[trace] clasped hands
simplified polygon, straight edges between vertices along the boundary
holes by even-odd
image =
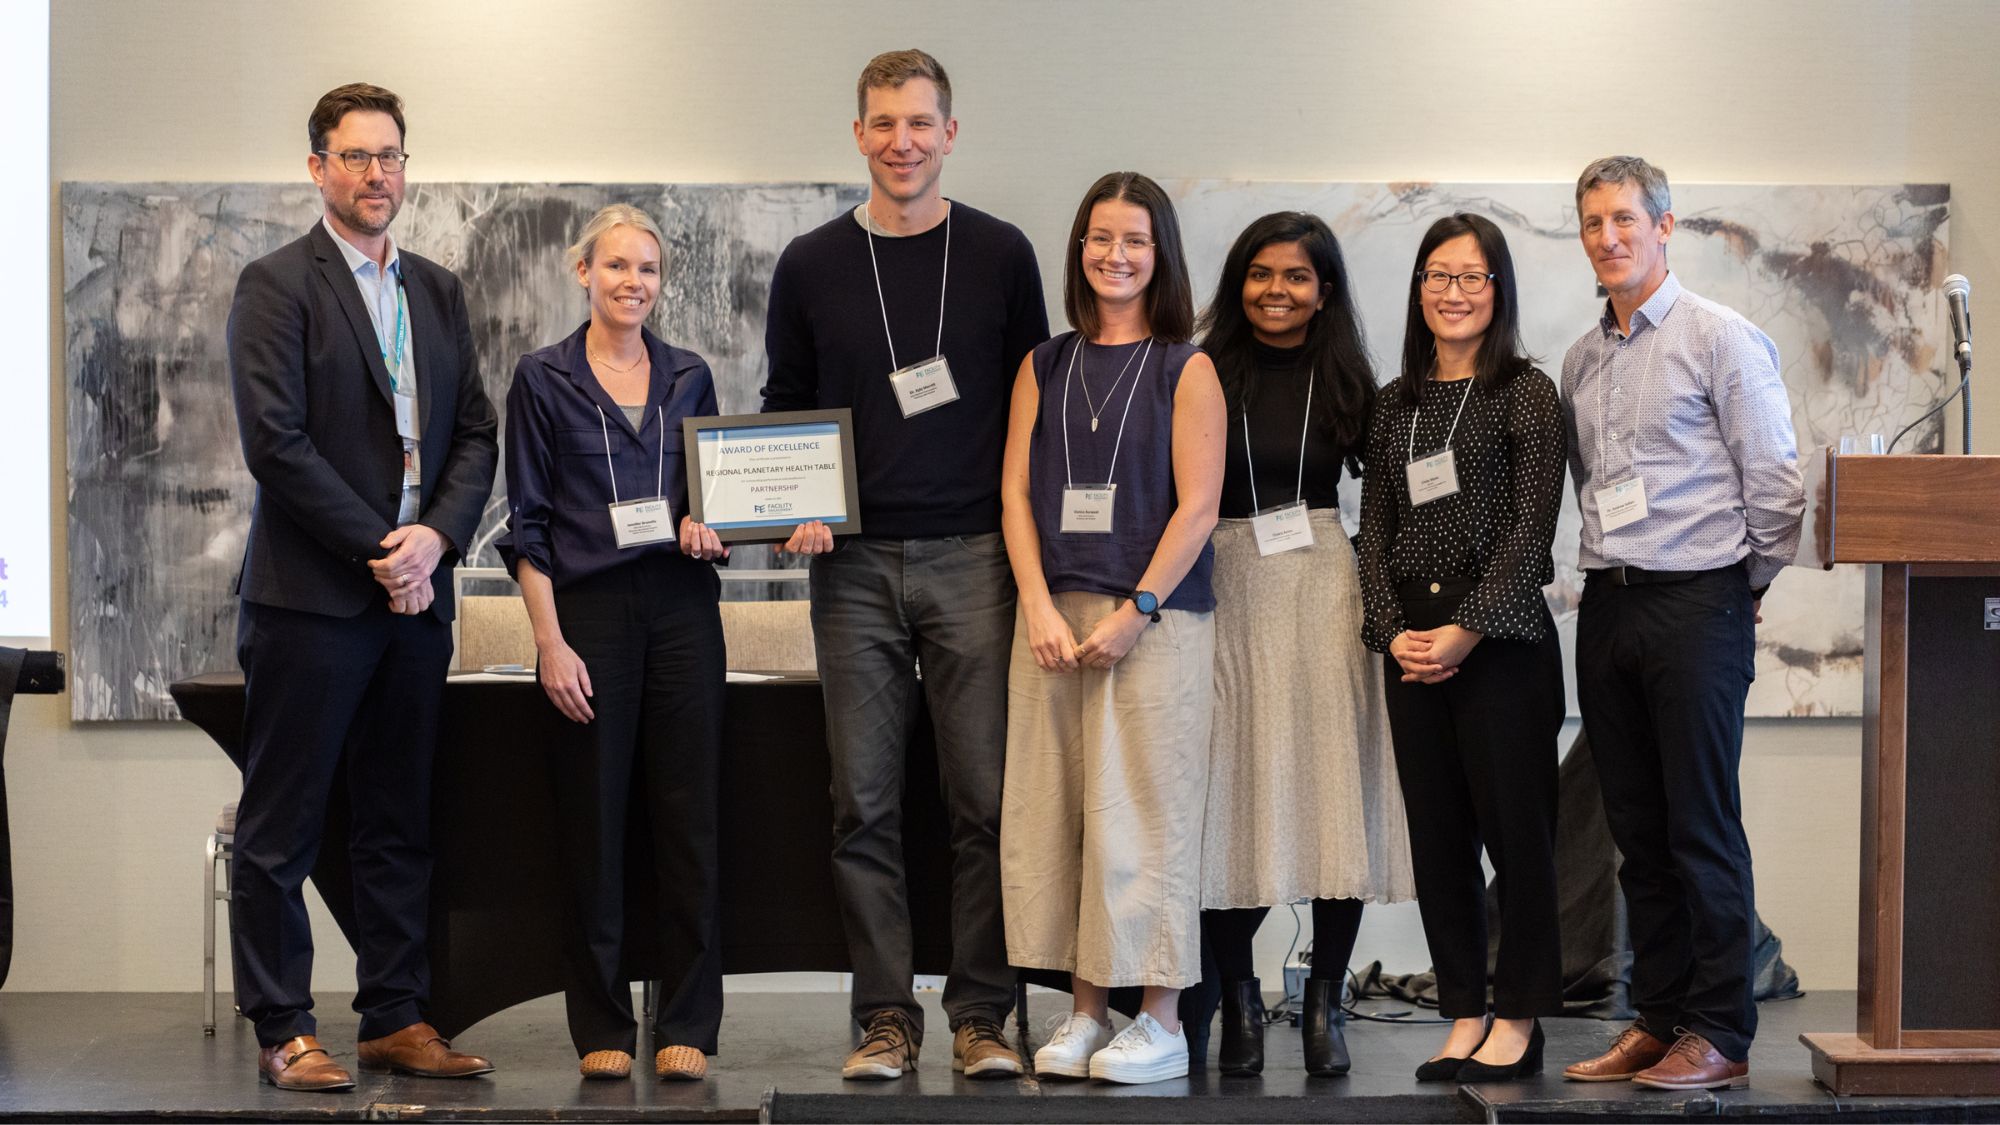
[[[436,595],[430,579],[447,545],[444,535],[418,522],[394,528],[379,544],[390,553],[383,558],[368,561],[374,579],[387,591],[391,612],[403,615],[417,615],[429,609]]]
[[[1389,643],[1389,653],[1403,669],[1402,683],[1439,684],[1456,675],[1462,662],[1484,635],[1454,624],[1448,624],[1431,630],[1406,630],[1396,635]]]
[[[1128,600],[1123,600],[1119,607],[1099,620],[1080,644],[1076,642],[1068,623],[1051,603],[1027,612],[1027,623],[1030,648],[1038,666],[1044,670],[1061,674],[1083,667],[1110,669],[1132,649],[1149,620]]]

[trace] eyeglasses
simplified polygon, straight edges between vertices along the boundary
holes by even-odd
[[[347,171],[358,174],[366,172],[371,162],[378,162],[384,174],[392,174],[402,171],[409,158],[409,153],[391,150],[379,153],[372,153],[361,150],[346,150],[337,153],[318,149],[316,154],[329,158],[336,157]]]
[[[1463,294],[1474,295],[1484,290],[1490,280],[1497,278],[1497,273],[1468,272],[1454,275],[1444,271],[1432,270],[1419,270],[1416,275],[1425,290],[1432,293],[1444,293],[1455,280]]]
[[[1157,245],[1153,239],[1142,236],[1129,236],[1122,239],[1114,239],[1105,235],[1097,234],[1088,236],[1080,240],[1090,257],[1097,258],[1107,257],[1114,246],[1122,245],[1128,258],[1140,258],[1150,253]]]

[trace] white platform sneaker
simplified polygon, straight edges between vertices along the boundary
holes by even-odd
[[[1188,1044],[1183,1032],[1169,1033],[1147,1013],[1141,1012],[1136,1020],[1089,1059],[1089,1075],[1094,1078],[1129,1084],[1147,1083],[1187,1076],[1189,1066]]]
[[[1111,1028],[1086,1014],[1073,1012],[1067,1016],[1057,1016],[1048,1021],[1047,1028],[1052,1033],[1049,1041],[1033,1055],[1037,1075],[1082,1078],[1091,1077],[1091,1059],[1112,1041]]]

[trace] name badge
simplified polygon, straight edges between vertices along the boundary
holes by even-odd
[[[399,437],[408,440],[417,440],[421,437],[418,428],[418,411],[417,400],[414,395],[396,393],[391,396],[394,407],[396,428]]]
[[[616,544],[619,549],[626,549],[651,543],[675,541],[675,536],[670,503],[664,497],[615,503],[608,505],[612,521]]]
[[[1455,454],[1447,449],[1406,464],[1406,476],[1410,499],[1413,506],[1420,506],[1435,500],[1456,494],[1460,490],[1455,469]]]
[[[1315,541],[1309,518],[1307,505],[1302,501],[1252,514],[1252,527],[1261,558],[1311,546]]]
[[[1607,534],[1646,518],[1648,510],[1643,478],[1634,477],[1595,491],[1594,496],[1599,513],[1601,530]]]
[[[1112,533],[1114,526],[1113,521],[1116,485],[1112,484],[1089,484],[1064,488],[1062,515],[1060,526],[1060,533]]]
[[[909,418],[955,401],[959,398],[946,357],[939,355],[893,372],[889,377],[903,416]]]

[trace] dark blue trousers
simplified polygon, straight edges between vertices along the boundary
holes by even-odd
[[[243,602],[239,622],[238,657],[246,679],[244,745],[246,757],[232,868],[231,939],[237,1002],[265,1047],[317,1032],[310,989],[313,945],[302,889],[322,846],[347,847],[352,865],[360,1039],[380,1038],[422,1019],[430,982],[426,951],[430,856],[431,778],[443,684],[451,652],[450,626],[431,613],[409,616],[391,614],[384,600],[352,618],[340,618]],[[351,808],[351,832],[346,840],[322,840],[330,790],[344,775]]]

